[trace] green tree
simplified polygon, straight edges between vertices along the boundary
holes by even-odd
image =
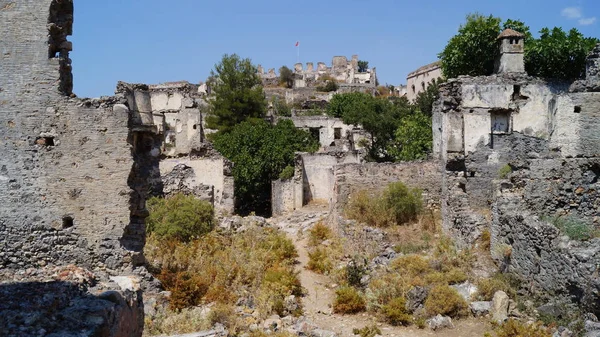
[[[458,34],[452,37],[444,49],[438,56],[441,61],[441,65],[443,73],[446,78],[454,78],[460,75],[469,75],[473,76],[488,75],[493,73],[495,61],[499,51],[496,40],[500,31],[500,25],[501,19],[491,15],[487,17],[477,14],[469,14],[466,19],[466,23],[460,26]]]
[[[419,93],[415,100],[415,104],[419,111],[428,116],[432,116],[433,104],[439,97],[439,84],[443,83],[443,80],[439,79],[429,84],[426,90]]]
[[[574,28],[567,34],[560,28],[549,29],[545,28],[540,31],[540,39],[535,39],[531,33],[530,28],[521,21],[508,19],[502,25],[503,30],[509,28],[524,34],[525,52],[525,66],[529,75],[547,78],[570,80],[582,77],[585,70],[585,60],[588,54],[599,40],[595,38],[587,38]],[[501,19],[490,15],[486,17],[479,14],[469,14],[466,23],[460,26],[458,34],[452,37],[444,49],[438,56],[441,60],[443,73],[446,78],[454,78],[460,75],[467,75],[474,76],[489,75],[493,73],[495,61],[499,55],[499,50],[497,38],[501,31],[500,27]]]
[[[395,139],[388,151],[395,160],[402,161],[407,161],[425,159],[432,149],[432,124],[431,117],[419,111],[404,117],[401,121],[399,126],[395,133]]]
[[[279,178],[286,167],[294,165],[295,152],[302,151],[315,152],[318,148],[318,141],[307,132],[296,128],[291,120],[281,120],[275,127],[262,120],[249,120],[234,126],[229,133],[217,133],[214,137],[213,141],[215,148],[227,158],[234,162],[233,173],[235,184],[236,209],[239,214],[246,215],[253,211],[261,215],[270,215],[271,209],[271,181]]]
[[[586,38],[575,28],[571,29],[568,34],[561,29],[556,27],[551,30],[547,28],[543,28],[540,32],[540,38],[530,42],[526,49],[525,62],[526,69],[529,75],[547,78],[552,78],[568,80],[572,80],[582,78],[585,73],[585,63],[588,54],[600,40],[596,38]]]
[[[280,79],[280,84],[282,84],[286,86],[286,88],[292,88],[294,84],[294,75],[291,69],[290,70],[287,66],[283,66],[279,69]]]
[[[360,60],[358,62],[358,72],[366,72],[368,70],[368,66],[369,62],[368,61]]]
[[[402,108],[386,98],[376,98],[368,94],[356,92],[356,93],[335,94],[328,107],[327,113],[332,116],[340,118],[347,124],[361,125],[370,136],[370,144],[367,148],[368,152],[367,160],[381,162],[390,161],[394,158],[387,153],[387,149],[401,120],[401,116],[409,112],[407,109]]]
[[[212,205],[205,201],[197,199],[193,196],[188,196],[181,194],[177,194],[171,197],[165,198],[154,197],[148,200],[147,205],[150,214],[146,220],[146,229],[149,234],[153,234],[163,238],[171,239],[175,239],[183,242],[187,242],[211,231],[214,225],[214,213]]]
[[[257,73],[256,67],[252,64],[250,59],[241,59],[237,54],[227,55],[227,53],[211,72],[213,86],[212,91],[213,95],[209,98],[210,114],[207,119],[207,126],[212,129],[227,132],[235,125],[250,118],[260,118],[264,117],[266,110],[266,103],[261,80]]]

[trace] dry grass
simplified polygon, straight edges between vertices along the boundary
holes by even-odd
[[[358,192],[352,195],[348,204],[345,209],[346,217],[350,218],[374,227],[389,227],[395,225],[399,225],[406,224],[418,219],[423,209],[421,193],[421,189],[409,188],[401,182],[395,182],[388,185],[383,192],[374,194],[364,190]]]
[[[294,245],[283,233],[273,229],[254,228],[239,234],[226,235],[213,232],[188,243],[184,243],[172,240],[161,240],[153,236],[149,237],[144,251],[150,268],[166,289],[171,291],[170,305],[172,309],[180,309],[214,302],[229,305],[233,304],[240,298],[252,295],[262,317],[272,314],[285,297],[291,295],[303,295],[294,265],[297,255]]]
[[[333,271],[336,264],[341,258],[343,255],[343,247],[341,238],[333,233],[333,232],[328,226],[321,222],[317,222],[309,231],[308,240],[308,252],[309,260],[306,266],[306,268],[320,274],[329,274]]]
[[[492,278],[486,279],[482,279],[477,282],[478,290],[476,295],[479,300],[487,301],[491,301],[495,293],[500,290],[504,291],[510,298],[515,298],[517,295],[517,290],[520,285],[520,281],[510,274],[496,273]]]
[[[437,285],[431,289],[425,301],[424,306],[426,311],[429,316],[434,316],[439,314],[454,317],[466,316],[468,313],[468,305],[464,299],[460,296],[456,290],[446,285]]]
[[[466,312],[466,303],[449,285],[461,283],[468,280],[471,270],[471,266],[474,260],[469,250],[458,251],[450,240],[442,236],[428,242],[429,249],[425,249],[418,254],[410,254],[401,256],[392,261],[387,269],[375,273],[366,291],[367,304],[370,311],[381,316],[385,317],[391,303],[399,298],[405,298],[409,290],[416,286],[423,287],[430,290],[427,300],[429,304],[428,315],[435,315],[439,313],[456,317],[463,316]]]
[[[336,297],[334,301],[333,308],[334,313],[347,314],[353,314],[367,310],[366,309],[366,304],[364,299],[360,292],[354,288],[349,286],[342,286],[336,290]]]
[[[510,319],[503,324],[496,327],[493,334],[487,333],[484,335],[487,337],[495,336],[496,337],[549,337],[553,336],[551,330],[545,327],[540,323],[527,324],[514,319]]]

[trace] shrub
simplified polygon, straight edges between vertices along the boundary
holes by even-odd
[[[401,182],[390,183],[380,196],[372,196],[366,191],[360,191],[354,194],[345,210],[347,217],[367,224],[371,226],[382,227],[387,227],[396,224],[403,224],[415,220],[422,210],[421,190],[408,188]]]
[[[395,326],[402,325],[409,325],[412,320],[412,316],[407,312],[406,307],[406,299],[402,297],[396,297],[387,304],[382,307],[382,313],[388,323]]]
[[[412,254],[403,256],[397,258],[391,262],[391,268],[394,270],[407,276],[412,276],[410,277],[421,275],[433,271],[427,259],[419,255]]]
[[[412,189],[408,188],[401,182],[394,182],[389,185],[383,194],[383,198],[387,207],[392,213],[397,224],[402,224],[416,219],[418,214],[421,212],[422,208],[421,190],[416,188]]]
[[[454,317],[458,317],[466,315],[468,306],[464,299],[460,296],[456,290],[446,285],[437,285],[429,293],[424,304],[425,309],[428,315],[434,316],[439,314]]]
[[[594,228],[593,226],[579,219],[577,219],[571,216],[565,216],[563,217],[555,217],[553,218],[543,217],[542,220],[549,222],[570,238],[572,240],[576,240],[581,241],[588,240],[594,237],[598,236],[598,232]]]
[[[345,278],[347,283],[351,286],[358,287],[362,287],[361,281],[362,277],[367,274],[366,259],[362,259],[356,256],[348,264],[345,269]]]
[[[374,337],[378,335],[381,335],[381,331],[376,325],[372,325],[370,326],[366,326],[361,329],[353,329],[353,334],[358,335],[361,337]]]
[[[309,231],[309,239],[308,246],[315,247],[323,242],[332,238],[332,232],[330,228],[322,222],[320,221],[314,225]]]
[[[369,311],[380,312],[383,306],[390,302],[393,298],[404,296],[408,288],[406,280],[400,275],[396,273],[387,273],[378,275],[371,280],[368,287],[365,292]]]
[[[294,83],[294,75],[292,70],[286,66],[282,66],[279,70],[280,78],[280,84],[284,85],[287,88],[292,88]]]
[[[396,253],[408,254],[412,254],[421,252],[429,248],[429,244],[425,243],[405,242],[401,242],[403,243],[396,244],[393,248]]]
[[[316,90],[320,92],[332,92],[337,91],[339,87],[336,81],[334,80],[328,80],[324,86],[317,86]]]
[[[324,247],[318,247],[308,252],[309,260],[306,267],[308,269],[321,274],[326,274],[330,272],[333,268],[333,262],[328,253],[328,249]]]
[[[295,169],[293,166],[287,165],[282,171],[279,176],[279,179],[284,180],[292,179],[295,173]]]
[[[292,115],[291,110],[291,106],[288,105],[285,101],[286,100],[279,99],[275,99],[274,102],[273,107],[277,115],[280,116],[291,117]]]
[[[453,268],[446,272],[445,275],[445,279],[447,283],[451,285],[453,284],[457,284],[465,282],[467,279],[467,275],[461,270],[457,268]]]
[[[250,293],[256,295],[260,315],[269,315],[277,306],[277,302],[292,294],[300,296],[302,291],[294,265],[297,253],[293,244],[281,231],[268,228],[250,228],[243,233],[227,234],[213,232],[187,243],[182,243],[172,240],[159,239],[154,236],[148,238],[144,252],[150,268],[166,289],[171,292],[171,308],[178,309],[213,302],[225,304],[234,304],[242,294]]]
[[[485,301],[491,301],[495,293],[500,290],[505,292],[509,297],[514,298],[517,293],[516,289],[518,289],[519,285],[519,281],[515,278],[509,274],[497,273],[492,278],[479,280],[477,283],[478,290],[476,295],[478,299]]]
[[[336,297],[333,305],[333,309],[334,313],[349,314],[353,314],[364,311],[366,308],[365,300],[361,295],[355,288],[347,286],[342,286],[336,290]]]
[[[488,251],[489,252],[491,245],[491,234],[489,230],[490,229],[485,229],[482,233],[479,240],[481,244],[481,247],[484,251]]]
[[[353,194],[345,210],[346,217],[350,218],[374,227],[388,227],[392,225],[393,221],[392,216],[387,209],[385,204],[380,197],[370,195],[368,192],[363,190]]]
[[[199,237],[211,231],[214,225],[214,213],[212,205],[208,202],[197,199],[192,196],[187,196],[180,193],[168,198],[160,198],[154,197],[148,200],[147,204],[150,214],[147,219],[146,229],[149,234],[153,234],[166,239],[174,238],[183,242],[187,242],[194,238]]]
[[[506,179],[511,172],[512,174],[512,167],[508,164],[506,164],[499,169],[498,173],[498,177],[501,179]]]
[[[171,311],[169,310],[152,318],[145,316],[144,335],[154,336],[159,335],[182,334],[211,329],[212,324],[211,322],[202,311],[201,308],[196,307],[177,311]]]
[[[270,313],[275,313],[282,317],[288,314],[292,314],[297,315],[301,313],[301,308],[297,312],[289,313],[285,312],[285,308],[284,301],[287,296],[294,295],[299,298],[304,294],[298,275],[299,273],[294,271],[293,267],[289,266],[285,267],[275,266],[266,271],[258,292],[257,301],[257,306],[260,312],[267,314]]]
[[[495,329],[496,337],[549,337],[553,335],[550,330],[544,327],[539,323],[530,324],[526,324],[514,319],[510,319]]]

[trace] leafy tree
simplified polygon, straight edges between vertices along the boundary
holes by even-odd
[[[489,75],[493,73],[495,61],[499,51],[496,41],[500,31],[500,25],[501,19],[491,15],[487,17],[477,14],[469,14],[466,19],[466,23],[460,26],[458,34],[452,37],[444,49],[438,56],[441,60],[443,73],[446,78],[454,78],[460,75],[469,75],[474,76],[485,75]]]
[[[575,28],[571,29],[567,35],[561,28],[555,28],[551,29],[545,28],[540,31],[540,38],[527,45],[525,59],[526,70],[530,75],[548,78],[555,78],[559,79],[572,80],[583,77],[585,73],[585,62],[588,54],[600,40],[596,38],[586,38]]]
[[[146,226],[147,232],[163,238],[180,240],[182,242],[187,242],[211,231],[214,225],[214,213],[212,205],[205,201],[197,199],[193,196],[187,196],[183,194],[177,194],[168,198],[162,198],[154,197],[148,200],[148,205],[149,213]]]
[[[421,112],[416,112],[406,116],[402,119],[396,132],[394,141],[388,151],[395,160],[406,161],[425,159],[432,149],[432,122],[431,117]]]
[[[438,79],[429,84],[426,90],[419,93],[415,100],[415,104],[420,112],[428,116],[432,116],[433,104],[437,99],[439,95],[439,86],[444,80]]]
[[[368,61],[360,60],[358,62],[358,72],[367,72],[368,68]]]
[[[274,97],[272,103],[273,101],[273,107],[275,111],[275,114],[279,116],[291,117],[292,113],[291,112],[291,106],[286,103],[285,100],[277,97]]]
[[[535,39],[530,32],[530,28],[520,21],[508,19],[502,25],[503,30],[509,28],[524,34],[525,50],[525,66],[529,75],[548,78],[571,80],[582,77],[585,70],[585,60],[588,54],[599,40],[595,38],[587,38],[574,28],[567,34],[560,28],[549,29],[545,28],[540,31],[540,39]],[[462,75],[469,75],[474,76],[489,75],[493,73],[495,60],[499,55],[497,37],[501,31],[500,27],[501,19],[490,15],[486,17],[479,14],[470,14],[465,24],[461,25],[458,34],[452,37],[442,52],[438,55],[442,62],[442,70],[446,78],[452,78]]]
[[[208,128],[215,129],[227,132],[235,125],[250,118],[261,118],[265,115],[266,109],[266,103],[261,80],[257,73],[256,67],[252,64],[250,59],[242,59],[236,54],[229,55],[225,54],[220,63],[215,65],[215,69],[211,71],[211,75],[213,84],[212,93],[214,94],[209,101],[210,109],[211,114],[207,117],[207,124]]]
[[[387,149],[399,124],[402,114],[408,113],[408,110],[403,109],[396,105],[386,98],[376,98],[366,93],[355,92],[334,95],[328,107],[327,113],[332,116],[340,118],[347,124],[361,125],[370,135],[370,145],[367,147],[368,151],[368,160],[382,162],[394,159],[387,153]]]
[[[293,71],[286,66],[282,66],[279,70],[280,78],[280,84],[284,84],[287,88],[292,88],[294,84],[294,76]]]
[[[291,120],[280,120],[277,125],[273,126],[262,120],[249,120],[234,126],[229,133],[217,133],[214,137],[213,141],[215,148],[227,158],[234,162],[233,174],[235,182],[236,208],[238,213],[245,215],[253,211],[262,215],[270,215],[271,209],[271,181],[279,178],[286,167],[294,165],[295,152],[302,151],[315,152],[318,148],[318,141],[307,132],[296,128]]]

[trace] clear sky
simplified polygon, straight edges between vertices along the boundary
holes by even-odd
[[[358,54],[360,59],[369,61],[371,67],[375,66],[381,84],[405,84],[407,74],[418,67],[434,61],[450,37],[454,35],[468,13],[477,12],[482,14],[523,20],[535,33],[544,27],[560,26],[567,30],[574,27],[588,36],[600,37],[600,0],[380,0],[376,1],[360,0],[308,0],[300,1],[278,0],[104,0],[75,0],[75,21],[73,43],[74,91],[81,97],[94,97],[113,94],[117,81],[154,84],[163,82],[185,80],[195,83],[205,80],[213,67],[225,53],[235,53],[267,68],[278,68],[283,65],[293,66],[297,59],[296,41],[300,42],[300,62],[324,62],[329,65],[333,56]]]

